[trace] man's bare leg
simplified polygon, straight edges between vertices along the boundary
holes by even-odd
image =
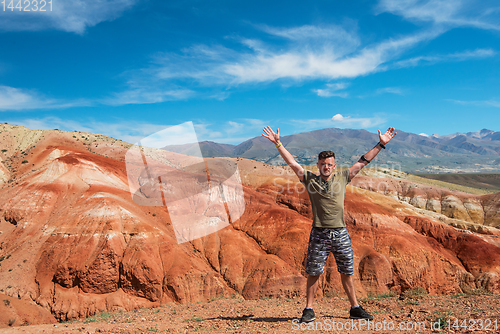
[[[320,275],[316,276],[309,275],[307,279],[306,298],[306,308],[312,308],[314,300],[315,295],[319,284],[319,279]]]
[[[347,275],[341,274],[341,278],[344,289],[348,297],[351,304],[350,317],[352,319],[364,319],[373,320],[373,316],[368,313],[360,306],[358,304],[356,296],[355,291],[353,280],[353,275]],[[356,306],[356,308],[352,307]]]
[[[359,305],[358,304],[355,291],[353,279],[353,275],[345,275],[341,273],[341,278],[342,284],[351,304],[351,306],[354,306]]]

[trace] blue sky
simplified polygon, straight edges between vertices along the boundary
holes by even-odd
[[[467,0],[293,1],[253,2],[193,0],[166,1],[148,0],[52,0],[52,10],[46,5],[46,12],[20,10],[5,0],[5,9],[0,5],[0,121],[32,128],[88,131],[104,134],[133,143],[165,127],[193,121],[199,139],[236,144],[261,134],[263,126],[279,127],[282,135],[329,127],[362,128],[372,132],[392,126],[407,132],[444,135],[459,132],[475,131],[486,128],[500,132],[500,2]]]

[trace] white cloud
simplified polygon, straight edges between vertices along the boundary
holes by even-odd
[[[481,58],[492,57],[496,55],[497,53],[495,50],[491,49],[477,49],[473,51],[467,51],[459,52],[452,54],[448,55],[448,58],[458,60],[460,61],[465,60],[477,58]]]
[[[439,56],[422,56],[400,61],[401,55],[420,44],[434,39],[450,29],[449,25],[432,25],[414,33],[398,36],[370,44],[363,44],[357,33],[357,27],[351,21],[343,26],[333,25],[307,25],[285,28],[262,25],[256,27],[265,34],[261,39],[233,37],[228,38],[243,46],[240,50],[219,45],[196,45],[182,49],[180,53],[160,53],[155,55],[149,67],[130,72],[130,92],[139,87],[144,91],[156,91],[160,87],[169,87],[174,84],[178,87],[188,83],[193,88],[193,81],[199,84],[196,96],[225,100],[236,85],[278,82],[286,85],[290,83],[317,80],[341,80],[350,79],[399,68],[448,61],[461,61],[469,59],[491,57],[497,53],[491,49],[480,49]],[[399,1],[383,0],[379,6],[379,12],[388,11],[409,18],[417,17],[422,18],[431,17],[435,20],[445,21],[457,14],[446,2],[438,1],[425,2],[414,0]],[[311,91],[322,97],[349,97],[348,92],[344,91],[346,83],[334,83]],[[388,87],[376,90],[375,95],[386,93],[403,95],[399,88]],[[162,99],[146,98],[137,101],[154,101]],[[217,87],[225,86],[225,90],[221,92]],[[270,45],[265,40],[273,40]],[[439,8],[441,12],[433,14]]]
[[[90,105],[90,102],[83,99],[72,101],[66,101],[48,98],[34,91],[6,86],[0,86],[0,111],[5,110],[19,110],[42,109],[51,109],[66,108],[78,106],[85,106]]]
[[[486,104],[486,105],[498,108],[500,108],[500,102],[491,100],[483,102]]]
[[[466,105],[470,105],[484,107],[491,107],[500,108],[500,102],[494,99],[488,100],[470,101],[466,101],[449,99],[446,101],[449,101],[457,104]]]
[[[316,93],[319,97],[338,97],[347,98],[350,96],[348,92],[340,91],[345,89],[350,85],[347,83],[336,83],[334,84],[327,84],[325,89],[313,89],[312,91]],[[378,89],[373,93],[367,95],[355,96],[358,98],[365,98],[370,96],[374,96],[384,94],[391,94],[404,95],[403,90],[398,87],[385,87]]]
[[[269,49],[266,53],[252,54],[245,54],[239,61],[225,64],[221,67],[221,71],[225,73],[237,84],[246,83],[269,82],[281,79],[303,80],[324,79],[354,78],[360,76],[386,70],[382,65],[392,60],[405,51],[424,41],[430,40],[436,37],[442,32],[438,29],[432,29],[414,35],[388,40],[373,45],[369,45],[360,50],[355,49],[341,56],[335,53],[334,48],[322,48],[313,50],[307,47],[295,48],[275,52]]]
[[[304,49],[315,52],[330,52],[334,57],[339,58],[348,54],[356,50],[362,44],[356,33],[356,27],[344,27],[336,25],[325,25],[321,26],[305,25],[301,26],[288,28],[282,28],[266,26],[261,26],[260,29],[270,35],[282,38],[292,43],[288,45],[289,50],[304,51]],[[262,46],[258,49],[266,53],[267,48],[261,43],[258,44]]]
[[[279,28],[264,26],[258,28],[274,39],[272,44],[268,44],[261,40],[242,38],[232,38],[243,46],[242,50],[231,49],[221,45],[196,45],[184,49],[179,53],[159,53],[154,56],[149,67],[129,72],[131,89],[139,87],[144,88],[165,86],[173,83],[180,85],[187,81],[192,85],[193,80],[203,87],[232,87],[242,84],[254,84],[278,81],[335,80],[346,78],[354,78],[390,69],[386,64],[400,56],[404,52],[422,42],[430,40],[439,35],[442,31],[438,29],[432,29],[411,35],[386,40],[378,43],[362,46],[355,28],[346,28],[332,25],[326,26],[316,26],[307,25],[291,28]],[[323,96],[338,96],[347,97],[346,93],[335,93],[336,84],[331,84],[325,89],[315,90],[316,94]],[[219,98],[220,92],[209,92],[208,96]],[[282,43],[276,42],[276,38],[280,38]]]
[[[350,116],[346,117],[345,117],[340,114],[337,114],[332,117],[333,122],[334,121],[336,121],[340,122],[344,121],[350,118]]]
[[[335,114],[332,118],[326,119],[291,120],[290,122],[294,127],[298,131],[307,131],[329,127],[346,128],[361,128],[366,129],[375,127],[382,124],[386,123],[386,119],[377,115],[372,117],[360,117],[344,116],[340,114]]]
[[[327,84],[325,89],[313,89],[313,93],[314,91],[318,96],[323,97],[334,97],[332,96],[347,98],[345,97],[349,97],[347,92],[339,92],[337,91],[342,90],[348,87],[350,85],[347,83],[334,83],[332,84]]]
[[[378,12],[389,12],[403,17],[409,20],[419,22],[430,22],[437,25],[447,26],[451,28],[461,26],[470,26],[482,29],[493,30],[500,30],[499,19],[500,12],[497,7],[493,8],[488,7],[489,2],[480,0],[380,0],[378,7]]]
[[[238,133],[245,129],[245,124],[232,121],[228,121],[227,124],[228,124],[228,128],[226,131],[233,134],[236,133]]]
[[[145,138],[140,140],[140,145],[143,146],[157,148],[161,149],[166,146],[175,145],[179,145],[197,143],[198,140],[195,129],[192,122],[187,122],[177,125],[171,126],[151,134]],[[197,156],[201,157],[201,152],[198,152]]]
[[[142,78],[149,80],[167,80],[181,78],[191,78],[197,80],[202,83],[208,85],[227,83],[228,79],[226,74],[219,69],[221,65],[239,58],[241,54],[235,51],[220,45],[209,46],[207,45],[195,45],[191,47],[182,49],[180,54],[172,53],[159,53],[154,56],[150,67],[133,73],[134,80],[143,81]]]
[[[385,123],[385,119],[380,117],[376,116],[369,118],[357,118],[349,116],[346,117],[340,114],[335,114],[332,118],[330,122],[335,126],[348,127],[354,127],[369,128]]]
[[[421,56],[408,59],[396,62],[393,66],[396,68],[409,67],[413,67],[418,66],[424,64],[429,65],[441,62],[458,61],[463,61],[471,59],[478,59],[496,56],[497,52],[492,49],[477,49],[473,51],[466,50],[468,51],[459,52],[446,55],[425,56]]]
[[[150,89],[146,88],[137,88],[117,93],[112,97],[101,100],[101,103],[111,105],[140,104],[160,103],[167,101],[182,100],[194,95],[194,91],[187,89],[175,89],[162,91],[154,88]]]
[[[461,0],[403,0],[405,1],[397,0],[381,0],[378,5],[378,10],[381,12],[390,12],[404,17],[408,19],[424,21],[447,22],[451,20],[458,13],[461,6]]]
[[[311,39],[324,39],[326,38],[331,39],[333,38],[343,42],[348,42],[354,44],[359,44],[359,40],[356,36],[349,32],[343,27],[335,25],[315,26],[310,25],[288,28],[280,28],[263,25],[262,24],[261,29],[271,35],[279,36],[291,40],[309,41]]]
[[[381,71],[390,70],[388,64],[399,57],[403,53],[419,44],[434,39],[451,28],[443,25],[435,25],[413,34],[393,38],[360,48],[362,44],[354,29],[349,30],[343,27],[335,26],[316,26],[306,25],[301,27],[283,28],[277,28],[265,26],[261,29],[267,33],[284,39],[290,43],[276,50],[260,41],[246,41],[246,45],[250,47],[253,52],[242,53],[238,55],[232,54],[232,58],[220,64],[216,72],[220,74],[220,78],[225,78],[235,84],[269,82],[282,79],[303,80],[353,78]],[[419,18],[439,22],[451,22],[453,17],[457,15],[455,7],[461,5],[446,1],[429,1],[425,2],[414,0],[401,1],[397,0],[387,0],[381,2],[380,7],[383,11],[388,11],[403,15],[407,18]],[[495,52],[490,49],[479,49],[474,51],[468,51],[439,57],[440,61],[452,60],[459,61],[474,58],[491,57]],[[320,90],[316,92],[328,97],[328,91]],[[461,24],[472,24],[470,20]],[[454,24],[459,25],[460,21],[456,20]],[[417,63],[425,58],[416,60]]]
[[[174,88],[170,90],[158,90],[158,88],[133,88],[124,92],[116,93],[110,97],[94,101],[94,102],[84,99],[79,99],[71,101],[67,101],[47,97],[32,90],[23,89],[6,86],[0,86],[0,111],[12,110],[17,111],[43,109],[57,109],[86,106],[91,106],[99,103],[107,105],[141,104],[158,103],[168,101],[182,100],[193,96],[195,92],[191,90],[182,88]]]
[[[41,30],[54,29],[81,34],[88,28],[96,25],[101,22],[113,20],[122,15],[124,11],[131,8],[138,0],[71,0],[57,1],[53,0],[52,6],[46,5],[46,11],[8,11],[1,13],[0,26],[0,30],[11,31],[36,31]],[[41,5],[41,0],[37,2]]]

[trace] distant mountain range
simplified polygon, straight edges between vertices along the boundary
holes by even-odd
[[[500,173],[500,132],[484,129],[476,132],[460,133],[445,136],[433,135],[429,136],[415,134],[397,130],[397,135],[370,166],[382,166],[402,170],[406,172],[419,173]],[[314,165],[317,160],[317,154],[325,149],[335,151],[337,163],[341,165],[351,165],[378,142],[378,134],[369,132],[365,130],[329,128],[280,137],[281,141],[300,164],[307,165]],[[264,137],[260,136],[248,140],[238,145],[223,144],[207,141],[199,142],[202,153],[205,157],[238,157],[252,159],[271,164],[280,165],[285,163],[272,143]],[[164,147],[166,150],[186,154],[193,154],[195,150],[195,144],[188,144]]]

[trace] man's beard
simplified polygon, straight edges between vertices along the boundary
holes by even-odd
[[[328,174],[322,171],[320,171],[321,176],[325,176],[326,177],[330,176],[333,172],[333,170],[328,173]]]

